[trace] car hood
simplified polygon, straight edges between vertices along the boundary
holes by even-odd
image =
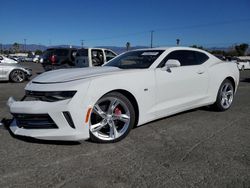
[[[17,64],[18,62],[12,59],[6,58],[4,58],[3,61],[3,63],[10,64]]]
[[[12,67],[25,68],[20,65],[21,64],[13,63],[7,63],[5,62],[0,64],[2,66],[8,67]]]
[[[60,83],[73,81],[83,79],[99,76],[107,75],[122,71],[123,70],[116,67],[111,67],[105,66],[107,67],[101,67],[81,68],[62,69],[51,71],[50,71],[43,73],[32,80],[33,83]]]

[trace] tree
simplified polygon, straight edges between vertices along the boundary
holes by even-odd
[[[35,55],[41,55],[43,52],[40,50],[36,50],[35,53]]]
[[[192,45],[192,46],[189,47],[200,49],[204,49],[203,46]]]
[[[221,55],[225,56],[226,54],[226,52],[222,50],[214,50],[210,52],[215,55]]]
[[[18,43],[15,42],[12,46],[12,48],[15,53],[19,52],[19,47],[20,47]]]
[[[244,56],[247,49],[248,49],[249,45],[245,43],[241,43],[243,44],[237,45],[236,44],[235,49],[236,51],[238,56]]]
[[[235,57],[233,56],[238,56],[238,54],[236,50],[231,50],[227,52],[226,55],[228,56]]]

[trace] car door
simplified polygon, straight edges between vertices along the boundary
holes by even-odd
[[[105,62],[106,62],[114,58],[115,56],[116,58],[116,54],[109,50],[104,50],[105,58]]]
[[[89,56],[88,58],[89,49],[79,49],[76,53],[75,61],[74,62],[76,67],[88,67],[93,65],[89,64]]]
[[[100,49],[93,49],[91,50],[92,62],[92,66],[99,66],[103,65],[104,61],[104,55],[102,50]]]
[[[177,51],[170,52],[159,66],[155,69],[156,87],[156,114],[159,118],[167,115],[189,109],[193,107],[199,106],[204,100],[207,96],[208,82],[208,72],[203,64],[208,58],[205,53],[200,54],[194,51],[186,50],[175,50]],[[174,67],[167,70],[162,68],[169,59],[179,60],[181,67]],[[202,57],[198,56],[204,56]]]

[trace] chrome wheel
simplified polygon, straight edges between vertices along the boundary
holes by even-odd
[[[91,114],[90,125],[90,132],[98,141],[102,142],[102,141],[106,142],[111,141],[117,141],[122,138],[126,136],[131,128],[131,119],[135,119],[130,117],[135,115],[132,114],[134,114],[132,106],[128,100],[123,95],[117,94],[117,96],[114,94],[110,94],[105,97],[105,96],[98,101],[94,106]]]
[[[234,89],[231,83],[230,82],[226,82],[221,88],[221,105],[224,109],[228,109],[231,105],[233,101],[234,93]]]
[[[24,81],[26,77],[24,72],[21,70],[13,70],[11,73],[10,77],[11,81],[19,83],[19,82],[23,82]]]

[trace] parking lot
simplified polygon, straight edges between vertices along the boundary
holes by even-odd
[[[128,136],[120,142],[113,144],[97,144],[89,141],[75,142],[50,142],[13,138],[4,126],[0,125],[0,187],[181,187],[250,187],[250,71],[242,71],[241,80],[232,108],[225,112],[214,112],[207,108],[201,108],[176,115],[152,122],[132,130]],[[17,99],[21,99],[24,94],[24,88],[27,82],[19,84],[4,82],[0,84],[0,119],[11,119],[6,103],[9,96],[13,96]],[[21,63],[33,69],[33,77],[42,72],[43,70],[40,64],[28,63]]]

